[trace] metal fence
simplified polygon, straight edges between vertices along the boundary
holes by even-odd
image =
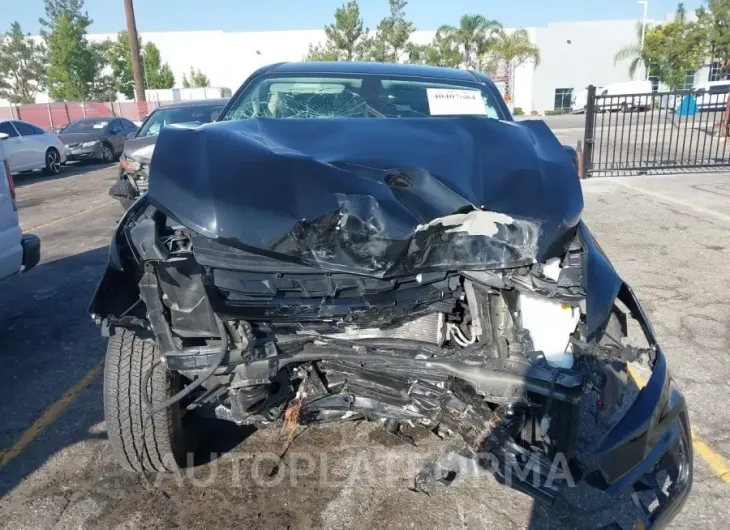
[[[583,149],[583,176],[618,175],[677,172],[730,166],[730,152],[726,110],[728,94],[690,91],[656,92],[649,94],[623,94],[619,95],[597,94],[595,87],[590,86],[587,100]]]
[[[171,102],[151,101],[143,102],[127,101],[105,102],[84,101],[80,102],[71,102],[15,105],[0,107],[0,120],[9,119],[15,119],[25,121],[45,129],[51,130],[61,128],[73,121],[87,117],[123,117],[133,121],[138,121],[160,106]]]

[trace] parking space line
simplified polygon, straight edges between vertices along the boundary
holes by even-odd
[[[110,200],[100,205],[95,206],[68,216],[40,225],[27,229],[23,228],[23,230],[28,232],[32,232],[57,224],[88,213],[107,206],[118,202],[114,200]]]
[[[11,448],[6,451],[0,452],[0,469],[3,468],[15,458],[49,425],[73,402],[75,398],[87,388],[93,381],[98,376],[103,372],[104,366],[104,361],[99,361],[86,375],[67,390],[60,398],[44,411],[42,415],[27,429],[23,433]]]
[[[700,455],[709,466],[715,475],[726,483],[730,483],[730,463],[723,456],[718,453],[706,442],[697,437],[692,431],[692,438],[694,451]],[[629,365],[628,370],[629,376],[641,390],[646,384],[646,380],[640,375],[636,369]]]

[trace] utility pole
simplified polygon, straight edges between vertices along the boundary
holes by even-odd
[[[135,94],[137,102],[146,102],[145,89],[141,64],[139,44],[134,13],[133,0],[124,0],[128,34],[130,43],[132,67],[135,86]]]
[[[643,4],[643,14],[642,29],[640,47],[641,51],[643,52],[644,43],[647,23],[648,0],[640,0],[636,3]]]
[[[640,53],[643,58],[644,50],[644,45],[647,23],[648,0],[638,0],[637,4],[643,4],[643,16],[641,37],[640,46]],[[649,75],[648,66],[647,68],[645,64],[645,79],[648,79]]]

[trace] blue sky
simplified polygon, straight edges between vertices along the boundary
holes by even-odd
[[[140,31],[159,31],[219,29],[231,31],[318,29],[332,20],[335,8],[346,1],[340,0],[135,0],[137,24]],[[634,0],[410,0],[407,13],[418,29],[435,29],[443,23],[455,24],[463,13],[479,13],[502,22],[506,27],[541,26],[548,22],[613,19],[641,19],[643,7]],[[0,0],[0,32],[6,31],[13,20],[19,21],[26,32],[37,33],[39,29],[38,18],[43,15],[43,0]],[[94,22],[89,31],[97,33],[117,32],[125,27],[123,0],[85,0],[86,8]],[[374,28],[387,11],[387,0],[360,0],[360,7],[367,26]],[[649,0],[649,18],[660,19],[676,8],[677,0]],[[690,10],[702,4],[704,0],[685,0],[685,6]]]

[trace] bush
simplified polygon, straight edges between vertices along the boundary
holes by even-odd
[[[513,115],[516,116],[523,116],[525,115],[524,110],[520,107],[515,107],[513,110]]]
[[[563,115],[566,114],[566,113],[565,109],[556,109],[552,110],[547,110],[543,113],[547,116]]]
[[[539,112],[535,110],[531,111],[530,115],[533,116],[538,116],[539,114]]]

